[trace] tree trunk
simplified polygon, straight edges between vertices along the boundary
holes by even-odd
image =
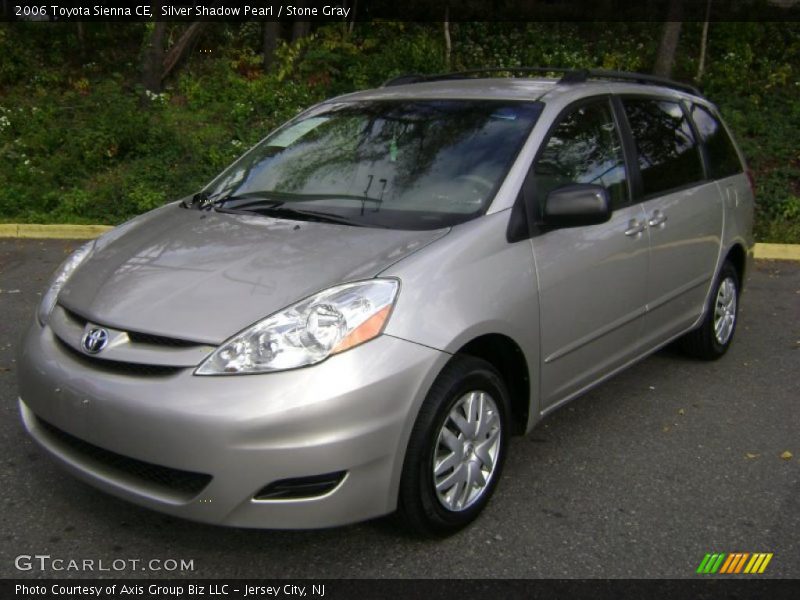
[[[76,29],[79,51],[82,59],[84,58],[86,53],[86,44],[85,27],[83,21],[76,21]]]
[[[165,79],[172,71],[176,66],[191,50],[208,24],[207,22],[194,22],[187,28],[175,44],[171,48],[163,60],[163,69],[161,73],[161,80]]]
[[[449,71],[451,67],[451,53],[452,49],[451,44],[451,40],[449,24],[449,5],[445,7],[444,29],[445,47],[445,68]]]
[[[281,35],[281,24],[277,21],[268,21],[264,23],[263,34],[263,46],[262,50],[263,56],[263,66],[266,71],[270,67],[274,60],[274,53]]]
[[[712,0],[707,1],[706,13],[701,36],[701,46],[697,72],[694,80],[699,84],[704,74],[706,59],[708,34],[711,5]]]
[[[352,10],[352,19],[349,24],[348,30],[348,34],[352,34],[355,26],[357,12],[358,4],[358,0],[354,0]]]
[[[166,29],[166,22],[156,21],[152,29],[146,33],[146,39],[142,59],[142,83],[146,90],[156,93],[161,92],[162,72],[162,65],[164,57],[164,48]],[[160,7],[159,3],[154,3],[152,8],[153,14],[157,14],[156,9]]]
[[[293,24],[292,33],[292,43],[306,36],[310,33],[311,24],[309,21],[295,20]],[[308,3],[304,0],[297,3],[299,8],[306,8]]]
[[[296,42],[298,40],[306,36],[310,33],[311,23],[307,21],[294,21],[292,31],[292,42]]]
[[[673,67],[677,50],[682,23],[680,19],[682,15],[682,7],[681,0],[670,0],[669,10],[667,20],[664,24],[662,31],[662,35],[653,73],[658,76],[667,77],[671,77]]]

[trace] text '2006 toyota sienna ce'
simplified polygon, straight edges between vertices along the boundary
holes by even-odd
[[[636,74],[568,70],[563,78],[446,76],[401,78],[375,89],[335,98],[310,108],[257,144],[198,193],[135,218],[80,248],[58,269],[22,342],[19,360],[20,409],[25,426],[35,440],[77,476],[115,495],[166,513],[205,522],[244,527],[309,528],[343,524],[396,512],[416,531],[442,535],[467,525],[484,508],[499,480],[510,436],[530,431],[543,416],[625,367],[677,338],[689,353],[706,360],[721,357],[732,343],[743,276],[752,257],[753,192],[743,161],[715,107],[689,86]]]

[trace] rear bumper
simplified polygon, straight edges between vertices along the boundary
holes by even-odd
[[[394,511],[404,451],[419,405],[449,355],[386,335],[310,368],[264,375],[207,377],[194,376],[190,368],[168,376],[125,375],[91,368],[60,347],[51,330],[34,323],[26,334],[19,359],[20,409],[25,426],[33,438],[75,475],[101,489],[144,506],[181,517],[211,523],[244,527],[309,528],[338,525],[371,518]],[[64,442],[69,436],[120,456],[173,470],[211,476],[199,492],[174,489],[137,476],[135,469],[124,469],[76,445]],[[346,471],[340,485],[321,496],[290,500],[253,500],[254,493],[273,481]]]

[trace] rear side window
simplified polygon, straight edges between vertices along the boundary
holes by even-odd
[[[628,203],[628,192],[624,158],[620,138],[609,102],[602,100],[576,108],[560,121],[553,131],[534,167],[534,183],[539,206],[543,208],[545,196],[552,190],[565,185],[579,183],[602,185],[607,189],[614,210]]]
[[[699,150],[690,125],[679,103],[671,101],[643,99],[623,99],[623,104],[636,146],[644,196],[649,196],[689,185],[704,179]]]
[[[719,120],[706,108],[698,105],[693,105],[691,115],[705,148],[709,164],[709,175],[713,180],[741,173],[743,169],[739,157],[727,132]]]

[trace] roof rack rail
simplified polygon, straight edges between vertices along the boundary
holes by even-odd
[[[383,83],[381,87],[390,87],[398,85],[455,79],[466,79],[476,75],[494,73],[522,73],[529,74],[568,73],[576,70],[571,68],[551,67],[492,67],[488,68],[468,70],[430,75],[416,74],[404,74],[388,80]]]
[[[698,88],[692,85],[653,75],[631,72],[596,69],[582,69],[558,67],[494,67],[430,75],[410,74],[403,75],[390,79],[383,83],[382,87],[390,87],[400,85],[458,79],[464,79],[483,74],[501,73],[539,74],[558,73],[562,74],[559,83],[569,84],[585,82],[590,79],[604,79],[635,82],[636,83],[658,85],[700,96],[701,92]]]
[[[699,88],[693,85],[658,76],[633,72],[619,71],[596,69],[588,69],[586,70],[576,70],[575,76],[582,76],[582,79],[577,79],[573,81],[565,81],[566,77],[562,78],[562,82],[567,83],[584,81],[588,79],[605,79],[625,81],[631,81],[637,83],[658,85],[685,92],[698,96],[703,96]]]

